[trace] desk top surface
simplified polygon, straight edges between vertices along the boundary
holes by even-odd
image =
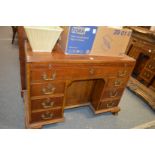
[[[45,62],[62,63],[109,63],[113,62],[117,63],[124,62],[130,62],[132,63],[136,61],[132,58],[126,55],[120,57],[104,56],[85,55],[65,55],[62,51],[58,45],[57,45],[55,49],[52,53],[42,52],[32,52],[32,50],[29,43],[26,42],[25,45],[26,57],[26,61],[29,62]]]

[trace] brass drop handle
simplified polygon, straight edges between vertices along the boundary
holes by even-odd
[[[54,101],[52,101],[49,99],[47,99],[47,100],[41,103],[44,109],[53,107],[54,103]]]
[[[145,72],[144,75],[145,76],[148,78],[150,77],[150,74],[149,74]]]
[[[112,90],[114,91],[110,92],[110,97],[116,97],[118,95],[118,91],[116,90]]]
[[[95,70],[92,68],[90,70],[89,68],[89,72],[92,76],[93,75]]]
[[[53,113],[47,112],[43,114],[42,113],[41,118],[45,120],[50,119],[54,118],[53,117]]]
[[[111,103],[107,103],[107,108],[110,108],[114,106],[115,102],[109,102]]]
[[[42,76],[43,80],[48,81],[55,80],[56,76],[56,72],[53,73],[51,78],[48,78],[46,73],[42,73],[44,74]]]
[[[53,94],[56,88],[51,85],[48,85],[47,88],[42,88],[42,93],[46,95],[48,95]]]
[[[154,69],[154,65],[153,67],[151,64],[147,67],[150,69]]]
[[[125,70],[123,71],[119,71],[118,75],[120,76],[118,77],[123,77],[127,75],[127,71]]]
[[[121,80],[116,80],[114,84],[114,86],[120,86],[122,84]]]

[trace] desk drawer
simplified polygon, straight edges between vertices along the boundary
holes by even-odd
[[[146,66],[147,68],[153,72],[155,72],[155,60],[151,60]]]
[[[154,46],[152,42],[152,44],[141,40],[139,39],[138,38],[136,45],[138,47],[142,49],[144,50],[142,51],[146,50],[144,51],[150,53],[155,52],[155,46]]]
[[[36,84],[32,84],[31,87],[31,96],[35,96],[46,95],[51,95],[55,94],[64,93],[65,87],[65,83],[61,82],[50,82],[48,83]]]
[[[66,67],[64,68],[54,68],[50,70],[47,70],[39,69],[31,71],[31,83],[40,82],[44,82],[58,80],[77,79],[75,78],[90,78],[97,75],[101,75],[103,74],[102,69],[102,68],[97,69],[95,68],[87,67],[89,68],[73,67]]]
[[[110,75],[121,77],[126,77],[129,73],[129,69],[128,69],[124,71],[124,69],[121,70],[121,72],[119,67],[115,67],[112,65],[113,66],[108,67],[110,66],[105,66],[97,67],[89,66],[86,68],[73,68],[72,74],[72,78],[91,78],[102,77],[106,76],[106,77]]]
[[[70,78],[71,76],[72,78],[72,70],[73,69],[69,68],[65,67],[67,68],[54,68],[50,70],[46,69],[42,69],[32,70],[31,73],[31,83],[40,82],[44,82],[58,80],[65,80]]]
[[[61,118],[63,117],[62,110],[60,107],[59,109],[49,110],[41,112],[33,113],[31,115],[31,123],[39,122],[51,120]]]
[[[128,77],[126,78],[119,78],[115,77],[117,78],[109,78],[107,85],[107,88],[112,88],[125,87],[128,81]]]
[[[42,66],[41,64],[39,68],[39,65],[34,67],[31,69],[31,73],[30,80],[31,78],[31,83],[39,82],[43,82],[57,80],[78,79],[89,78],[94,78],[99,76],[101,77],[106,76],[110,74],[120,77],[127,77],[131,71],[131,67],[127,67],[123,68],[113,66],[100,66],[84,65],[86,66],[80,65],[82,66],[69,65],[65,67],[56,65],[51,67],[49,70],[48,65],[47,65]]]
[[[31,100],[31,110],[33,111],[45,109],[54,108],[59,108],[57,107],[61,108],[60,107],[62,108],[63,104],[63,97],[56,97],[52,98],[48,97],[48,98],[41,99]]]
[[[155,74],[149,71],[144,69],[144,70],[140,75],[140,77],[146,81],[150,82],[152,79],[154,75]]]
[[[110,89],[106,89],[103,93],[102,95],[102,99],[111,98],[112,99],[117,97],[121,97],[123,93],[124,89],[125,88],[114,88]]]
[[[120,99],[117,99],[117,100],[103,101],[101,101],[99,106],[99,110],[104,109],[112,108],[118,106]]]

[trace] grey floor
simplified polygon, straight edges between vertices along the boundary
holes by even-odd
[[[24,108],[22,100],[20,94],[20,81],[19,66],[18,49],[17,40],[13,46],[11,43],[12,32],[10,27],[0,27],[0,128],[24,128]],[[155,114],[152,110],[146,103],[131,92],[127,89],[126,89],[121,100],[120,106],[121,110],[117,116],[114,116],[110,113],[106,113],[101,115],[95,116],[92,112],[88,107],[77,108],[68,110],[65,111],[65,123],[59,123],[45,126],[43,127],[47,129],[62,128],[94,128],[99,129],[103,128],[107,129],[124,128],[132,128],[141,124],[151,121],[155,120]]]

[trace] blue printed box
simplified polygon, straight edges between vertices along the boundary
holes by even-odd
[[[66,54],[89,54],[93,46],[93,45],[97,30],[97,27],[95,26],[71,26],[69,27],[63,27],[64,30],[62,34],[59,42],[61,47]]]

